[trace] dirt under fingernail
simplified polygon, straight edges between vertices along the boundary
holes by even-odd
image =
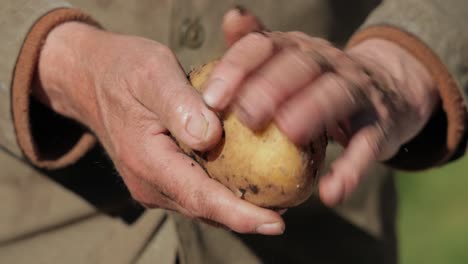
[[[237,5],[234,7],[238,10],[241,15],[245,15],[247,13],[247,9],[241,5]]]

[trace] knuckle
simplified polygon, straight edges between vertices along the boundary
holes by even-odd
[[[308,41],[312,39],[311,37],[304,33],[300,31],[291,31],[293,32],[289,32],[288,35],[289,35],[300,40],[301,41],[306,40]]]
[[[263,41],[268,40],[264,32],[258,31],[253,31],[255,32],[251,32],[245,36],[244,41],[249,42],[249,41],[252,42]]]
[[[249,67],[243,60],[240,56],[236,56],[231,53],[223,58],[217,67],[213,72],[210,77],[210,79],[215,79],[228,80],[236,84],[245,78],[250,74]],[[239,89],[239,85],[228,85],[217,89],[221,89],[225,97],[232,99]]]
[[[336,86],[340,87],[345,93],[350,103],[360,109],[364,109],[370,107],[371,103],[367,86],[363,86],[360,82],[353,79],[343,78],[339,78],[335,78]]]
[[[215,220],[214,216],[214,212],[211,209],[209,205],[209,200],[206,193],[205,192],[200,190],[197,190],[192,193],[192,195],[184,195],[182,201],[181,199],[180,204],[185,205],[185,207],[190,209],[195,216],[207,219],[214,220]]]
[[[266,124],[266,121],[270,115],[266,113],[269,112],[265,106],[261,109],[256,110],[254,111],[250,110],[246,110],[247,108],[241,105],[237,104],[236,104],[235,109],[235,113],[236,113],[238,118],[247,126],[254,131],[259,131],[263,129]]]
[[[361,70],[356,76],[357,76],[357,82],[359,85],[360,86],[364,88],[368,88],[373,86],[373,81],[371,77]]]
[[[304,49],[312,47],[314,47],[314,49],[333,49],[334,47],[332,43],[322,38],[314,37],[311,36],[303,32],[295,31],[291,33],[294,38],[295,38],[297,43]]]
[[[238,52],[242,52],[245,50],[250,49],[254,50],[259,48],[264,49],[269,49],[273,50],[274,44],[271,38],[267,37],[263,32],[252,32],[247,35],[240,41],[235,44],[234,45],[235,48],[241,50]]]
[[[310,134],[310,130],[304,129],[304,126],[297,126],[297,118],[292,118],[288,109],[283,108],[275,114],[275,122],[276,124],[283,134],[293,142],[300,145],[309,143]]]
[[[266,75],[261,73],[259,73],[252,77],[250,84],[246,85],[244,93],[240,95],[240,99],[245,100],[253,110],[260,108],[264,111],[268,111],[268,114],[272,114],[274,110],[279,103],[285,95],[285,87],[281,87],[280,83],[275,83],[271,76]],[[247,92],[249,96],[241,96]],[[262,97],[261,101],[257,100]]]
[[[360,173],[354,170],[350,170],[344,179],[344,185],[346,194],[348,194],[348,195],[354,191],[358,184],[360,179]]]
[[[182,128],[183,130],[186,123],[191,116],[198,112],[197,106],[202,106],[201,102],[197,104],[196,100],[201,100],[201,99],[192,95],[192,88],[188,89],[180,89],[177,91],[163,91],[160,95],[163,100],[160,100],[159,111],[158,115],[161,120],[166,127],[172,132],[178,134]]]
[[[135,83],[139,84],[143,81],[156,81],[158,77],[158,73],[162,63],[173,62],[177,61],[176,55],[174,53],[171,49],[165,46],[161,45],[157,45],[151,54],[145,57],[136,63],[132,72],[135,78]]]
[[[303,37],[308,37],[308,35],[300,31],[294,30],[296,31],[291,31],[290,34],[295,36],[305,38]]]
[[[148,56],[139,62],[135,64],[131,72],[126,75],[126,81],[133,94],[139,98],[144,95],[142,87],[147,87],[147,82],[149,81],[151,82],[157,80],[158,65],[160,65],[160,59],[153,56]]]
[[[190,201],[186,203],[191,212],[198,218],[206,219],[210,221],[229,226],[229,228],[235,229],[237,231],[235,227],[231,225],[233,219],[229,219],[233,216],[232,215],[227,208],[222,209],[217,202],[217,198],[213,197],[208,193],[200,190],[196,190],[190,197]],[[238,219],[233,223],[242,223],[242,219]]]
[[[310,56],[313,55],[308,52],[301,50],[297,48],[291,48],[293,49],[288,49],[288,54],[291,58],[295,66],[296,64],[300,71],[306,72],[308,72],[306,73],[318,71],[316,70],[321,67],[321,60],[315,56]]]
[[[162,45],[158,45],[156,48],[156,52],[161,56],[168,59],[175,59],[175,57],[176,57],[174,53],[168,46]]]
[[[298,38],[290,37],[292,36],[288,33],[280,32],[271,32],[273,33],[269,33],[270,38],[274,45],[275,49],[280,50],[280,49],[293,48],[299,48],[300,46],[300,41],[298,41]]]
[[[381,155],[379,154],[383,153],[384,147],[387,140],[387,137],[385,132],[381,126],[377,124],[374,128],[375,128],[374,131],[376,131],[372,134],[365,135],[365,139],[372,157],[376,159]]]
[[[327,50],[328,55],[331,59],[331,60],[335,61],[335,65],[353,65],[353,63],[349,58],[347,54],[341,50],[334,47],[329,47]]]
[[[379,120],[383,123],[390,124],[388,123],[392,122],[392,114],[391,112],[385,104],[386,102],[380,98],[378,98],[374,103],[375,105]]]
[[[248,71],[245,66],[242,65],[242,62],[238,61],[237,57],[235,56],[230,56],[225,58],[222,62],[225,65],[221,65],[224,69],[228,69],[229,73],[231,74],[237,78],[243,78],[248,75]],[[218,71],[214,74],[221,72],[224,72],[222,71]]]
[[[310,37],[311,41],[312,41],[317,44],[330,47],[334,47],[334,45],[329,41],[323,38],[315,37]]]
[[[232,220],[233,224],[231,228],[237,232],[240,233],[250,233],[254,232],[255,228],[255,223],[252,222],[254,221],[250,221],[243,218],[238,217],[234,217],[236,218]]]

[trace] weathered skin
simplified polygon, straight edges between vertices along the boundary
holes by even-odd
[[[285,208],[298,205],[304,201],[311,195],[314,185],[314,180],[318,170],[323,163],[327,142],[325,134],[306,147],[298,147],[287,139],[273,123],[260,132],[254,132],[242,124],[233,113],[228,112],[221,115],[224,126],[224,136],[222,141],[218,146],[206,153],[195,152],[182,145],[185,152],[194,157],[205,169],[209,175],[227,187],[240,197],[252,203],[263,207],[274,208]],[[190,73],[190,82],[200,93],[210,73],[217,62],[211,62]]]

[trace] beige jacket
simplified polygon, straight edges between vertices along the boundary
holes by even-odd
[[[167,45],[174,50],[186,70],[220,56],[224,50],[220,28],[224,12],[235,5],[242,5],[257,15],[270,29],[284,31],[299,30],[311,35],[329,39],[340,45],[353,45],[370,38],[381,38],[393,41],[412,53],[427,67],[437,82],[441,98],[441,106],[423,132],[405,146],[408,151],[403,151],[388,163],[395,167],[409,169],[422,169],[443,164],[462,155],[466,146],[466,102],[464,98],[468,90],[468,32],[465,28],[468,6],[464,0],[389,0],[378,3],[374,0],[344,1],[310,0],[229,0],[225,1],[197,0],[143,0],[135,1],[113,0],[74,0],[66,2],[58,0],[3,0],[0,14],[0,145],[0,263],[28,263],[33,256],[45,263],[54,263],[69,255],[77,263],[126,263],[144,258],[142,249],[164,237],[164,250],[152,250],[156,258],[170,262],[177,251],[182,261],[210,258],[197,247],[201,245],[215,245],[214,241],[229,241],[231,248],[239,248],[237,256],[222,253],[226,259],[244,258],[255,260],[251,252],[232,235],[218,230],[209,232],[193,231],[203,227],[157,209],[139,216],[139,209],[130,201],[123,186],[116,184],[111,166],[96,148],[94,136],[78,124],[60,117],[34,102],[29,95],[42,42],[53,27],[63,22],[75,20],[96,25],[96,21],[108,30],[150,38]],[[390,171],[377,164],[365,183],[351,200],[335,209],[337,213],[373,237],[392,236],[395,204]],[[304,206],[306,210],[317,210],[317,202],[313,200]],[[108,186],[105,177],[114,180],[114,189]],[[331,160],[337,152],[333,146],[328,156]],[[204,238],[212,236],[211,243]],[[154,236],[158,232],[167,236]],[[352,35],[360,26],[361,30]]]

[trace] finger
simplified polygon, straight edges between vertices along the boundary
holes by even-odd
[[[123,144],[118,154],[114,155],[113,159],[116,163],[119,172],[133,199],[145,207],[150,209],[161,208],[176,211],[188,216],[191,216],[189,212],[184,208],[175,203],[171,197],[164,192],[164,188],[148,180],[148,174],[153,174],[152,167],[152,162],[146,154],[144,150],[142,152],[140,147],[142,144],[146,144],[146,140],[141,140],[141,138],[147,138],[149,137],[130,138],[127,135],[128,140],[126,144]],[[151,131],[150,137],[153,137],[153,131]],[[136,133],[130,133],[134,135]]]
[[[372,162],[375,162],[381,154],[386,141],[384,132],[379,126],[367,126],[356,133],[343,153],[341,157],[332,164],[332,169],[328,174],[321,178],[319,185],[320,196],[323,203],[329,206],[334,206],[342,201],[354,191],[365,175]]]
[[[168,51],[161,54],[158,62],[148,65],[145,73],[138,75],[143,77],[136,80],[132,80],[131,84],[134,88],[135,96],[145,107],[155,114],[166,128],[178,139],[193,149],[204,150],[214,146],[220,139],[222,132],[221,124],[216,114],[209,109],[204,103],[201,97],[189,84],[173,53]],[[162,68],[159,61],[164,61],[164,65]]]
[[[243,7],[238,5],[237,7],[229,10],[224,16],[222,28],[223,30],[225,42],[228,47],[232,46],[234,43],[249,33],[255,31],[259,31],[264,30],[263,26],[256,16],[255,16]]]
[[[151,167],[150,171],[160,174],[147,179],[155,185],[162,189],[165,194],[178,204],[197,218],[207,219],[224,225],[237,232],[246,233],[259,233],[269,235],[281,234],[284,230],[284,222],[278,214],[272,211],[258,207],[238,198],[224,186],[208,177],[203,169],[191,159],[179,150],[177,146],[166,135],[160,135],[144,145],[146,149],[148,160]]]
[[[161,193],[159,189],[140,177],[135,177],[134,175],[122,173],[124,181],[126,185],[129,189],[133,199],[140,203],[143,206],[150,209],[160,208],[179,212],[185,215],[191,216],[189,212],[170,199],[168,196],[163,193]]]
[[[260,129],[271,120],[279,105],[322,73],[321,67],[312,54],[302,51],[298,48],[283,49],[257,70],[245,81],[239,94],[234,109],[241,120],[252,129]]]
[[[275,210],[278,214],[283,215],[289,210],[287,209],[279,209]]]
[[[287,34],[295,38],[300,40],[305,43],[309,43],[312,42],[316,45],[323,47],[333,47],[334,45],[329,41],[323,38],[315,37],[313,37],[303,32],[297,31],[291,31],[293,32],[288,32]],[[339,50],[335,48],[335,49],[331,51],[339,51]]]
[[[261,33],[256,32],[248,35],[237,42],[228,50],[222,59],[213,71],[207,83],[203,97],[207,105],[217,110],[222,110],[227,107],[235,95],[241,83],[250,73],[256,69],[271,57],[274,52],[274,44],[272,40]]]
[[[335,141],[342,146],[345,147],[347,146],[350,139],[352,135],[350,126],[349,122],[345,121],[341,121],[343,122],[336,122],[339,123],[334,126],[327,126],[326,129],[327,133],[329,137],[330,138]]]
[[[366,79],[358,80],[351,82],[342,78],[338,75],[332,72],[328,72],[322,75],[299,92],[294,95],[280,106],[275,116],[275,120],[280,130],[294,142],[298,144],[306,144],[321,134],[326,127],[336,125],[336,122],[342,121],[348,119],[355,113],[370,106],[370,103],[364,93],[364,89],[370,82]]]

